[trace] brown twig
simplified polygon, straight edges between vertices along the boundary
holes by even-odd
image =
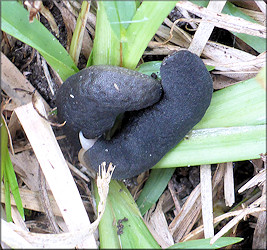
[[[45,177],[42,171],[40,166],[39,165],[38,174],[39,180],[40,198],[41,198],[40,200],[45,212],[51,227],[54,233],[60,233],[60,231],[56,222],[56,220],[53,212],[52,209],[48,194],[46,186],[46,182]]]
[[[61,124],[52,122],[43,115],[42,115],[38,109],[35,104],[36,100],[35,94],[36,90],[36,88],[32,93],[32,103],[33,107],[40,117],[41,117],[45,120],[51,125],[57,127],[63,127],[66,123],[66,121],[65,121],[62,123]]]

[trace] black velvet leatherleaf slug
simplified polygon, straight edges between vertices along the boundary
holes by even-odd
[[[160,100],[151,106],[137,111],[127,112],[124,118],[122,129],[113,136],[111,140],[105,140],[103,136],[98,139],[91,148],[82,154],[83,161],[88,167],[98,171],[99,166],[102,162],[111,163],[116,166],[113,176],[114,179],[123,179],[135,176],[151,168],[171,149],[181,141],[184,137],[201,119],[204,115],[210,103],[213,89],[212,84],[212,80],[208,71],[200,58],[188,51],[183,50],[176,52],[164,59],[160,69],[161,79],[161,83],[163,90],[163,94]],[[79,98],[85,98],[90,91],[84,89]],[[131,95],[134,95],[136,86],[132,86]],[[83,119],[84,126],[92,121]],[[110,79],[103,78],[102,84]],[[86,101],[81,100],[82,104],[87,106]],[[160,90],[157,92],[156,96],[160,95]],[[75,85],[72,89],[77,92]],[[158,101],[155,97],[152,102]],[[150,91],[144,88],[143,91]],[[112,104],[109,108],[112,109]],[[82,80],[79,84],[83,83]]]

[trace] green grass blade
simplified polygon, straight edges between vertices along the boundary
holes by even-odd
[[[18,210],[20,214],[23,219],[24,220],[25,220],[24,213],[24,211],[20,195],[19,190],[19,189],[16,176],[13,167],[12,162],[11,162],[9,154],[8,155],[8,159],[7,164],[5,169],[6,171],[7,176],[9,183],[10,188],[12,193]]]
[[[153,204],[155,204],[165,189],[175,170],[175,168],[171,168],[173,169],[154,169],[152,170],[148,180],[147,180],[143,189],[136,203],[138,206],[142,216],[151,208]]]
[[[88,67],[92,65],[93,65],[93,50],[92,50],[89,56],[86,67]]]
[[[39,51],[53,69],[55,69],[64,82],[70,75],[75,74],[78,70],[75,64],[70,56],[64,48],[58,41],[40,22],[35,19],[32,23],[29,23],[28,16],[29,16],[28,12],[24,9],[22,5],[15,1],[1,1],[1,29],[5,32],[27,44]]]
[[[9,182],[7,176],[6,170],[6,166],[2,167],[4,168],[4,179],[5,195],[5,207],[6,215],[6,219],[8,222],[12,222],[11,209],[11,202],[10,197]]]
[[[93,54],[92,65],[114,65],[119,66],[121,63],[120,45],[120,41],[114,32],[108,20],[107,14],[104,5],[104,1],[98,1],[98,5],[95,36],[93,48]]]
[[[9,163],[9,154],[7,144],[8,146],[8,136],[5,124],[2,117],[1,118],[1,181],[5,182],[4,183],[5,195],[5,203],[6,219],[8,222],[12,221],[11,212],[10,190],[9,186],[9,182],[6,171],[7,168]]]
[[[232,32],[233,34],[242,40],[250,46],[260,53],[266,51],[266,40],[267,39],[258,37],[240,33]],[[239,17],[251,22],[256,23],[257,23],[254,19],[247,15],[239,9],[233,4],[228,1],[227,1],[222,12],[222,13],[237,17]],[[207,7],[208,3],[208,1],[190,1],[192,2],[199,6],[206,7]]]
[[[10,192],[10,188],[16,203],[19,212],[23,219],[24,219],[24,212],[19,192],[17,180],[9,154],[7,146],[8,140],[8,136],[6,127],[4,122],[2,118],[1,119],[1,176],[2,174],[1,179],[2,180],[4,176],[5,197],[6,210],[7,220],[12,222],[11,213]]]
[[[212,245],[210,245],[210,239],[202,239],[194,240],[183,242],[177,243],[166,249],[217,249],[235,244],[240,242],[244,239],[243,238],[235,237],[221,237]]]
[[[4,172],[4,168],[6,164],[7,160],[8,149],[7,144],[8,146],[8,136],[5,123],[2,117],[1,118],[1,180],[3,180]]]
[[[123,45],[123,66],[127,68],[134,69],[138,63],[147,45],[154,35],[159,27],[170,12],[175,6],[176,2],[174,1],[143,1],[139,8],[137,10],[132,20],[132,22],[127,29],[126,33],[125,42]]]
[[[99,231],[100,239],[107,237],[105,241],[105,245],[101,245],[101,248],[110,248],[110,245],[108,241],[109,237],[113,237],[112,238],[112,242],[115,242],[114,235],[114,226],[117,232],[117,226],[118,220],[121,220],[127,217],[127,221],[123,221],[121,224],[123,225],[123,233],[117,236],[121,245],[121,249],[136,249],[141,248],[145,249],[154,248],[159,248],[159,246],[147,228],[143,220],[136,204],[134,200],[126,187],[122,183],[112,180],[110,183],[108,198],[108,203],[106,208],[108,212],[111,216],[111,218],[101,219],[99,227]],[[112,236],[108,235],[107,232],[109,232],[112,231]],[[106,219],[110,222],[109,223],[105,220]],[[115,243],[113,246],[117,246]]]

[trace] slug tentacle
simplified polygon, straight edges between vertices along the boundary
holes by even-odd
[[[97,140],[98,139],[88,139],[84,137],[82,131],[80,131],[79,134],[79,138],[81,145],[84,150],[88,150],[89,149],[94,145]]]
[[[200,58],[188,51],[183,50],[175,53],[164,59],[160,69],[164,94],[159,102],[147,108],[137,111],[129,112],[125,115],[122,129],[109,141],[105,140],[103,136],[98,139],[92,147],[83,154],[83,159],[86,165],[97,171],[99,165],[103,162],[112,162],[116,167],[113,176],[116,179],[123,179],[135,176],[151,168],[171,149],[181,141],[184,137],[201,119],[204,115],[210,103],[213,89],[212,84],[212,80],[208,71]]]

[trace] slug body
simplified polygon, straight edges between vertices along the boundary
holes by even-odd
[[[83,154],[83,163],[97,171],[99,166],[102,162],[113,163],[116,167],[112,177],[115,179],[121,179],[130,178],[139,174],[153,167],[166,153],[180,142],[184,137],[201,119],[204,115],[210,103],[213,89],[212,84],[212,80],[208,71],[200,58],[188,51],[183,50],[175,53],[164,59],[160,69],[163,90],[164,94],[159,102],[145,109],[126,113],[122,129],[114,135],[110,141],[105,140],[102,135],[93,146]]]
[[[150,106],[158,101],[162,94],[162,90],[160,82],[147,75],[121,67],[105,65],[97,65],[84,69],[67,79],[58,91],[56,101],[58,112],[58,117],[60,122],[66,121],[64,128],[64,132],[76,148],[80,148],[79,135],[80,130],[86,138],[95,138],[100,136],[112,127],[117,116],[126,111],[130,111],[142,109]]]

